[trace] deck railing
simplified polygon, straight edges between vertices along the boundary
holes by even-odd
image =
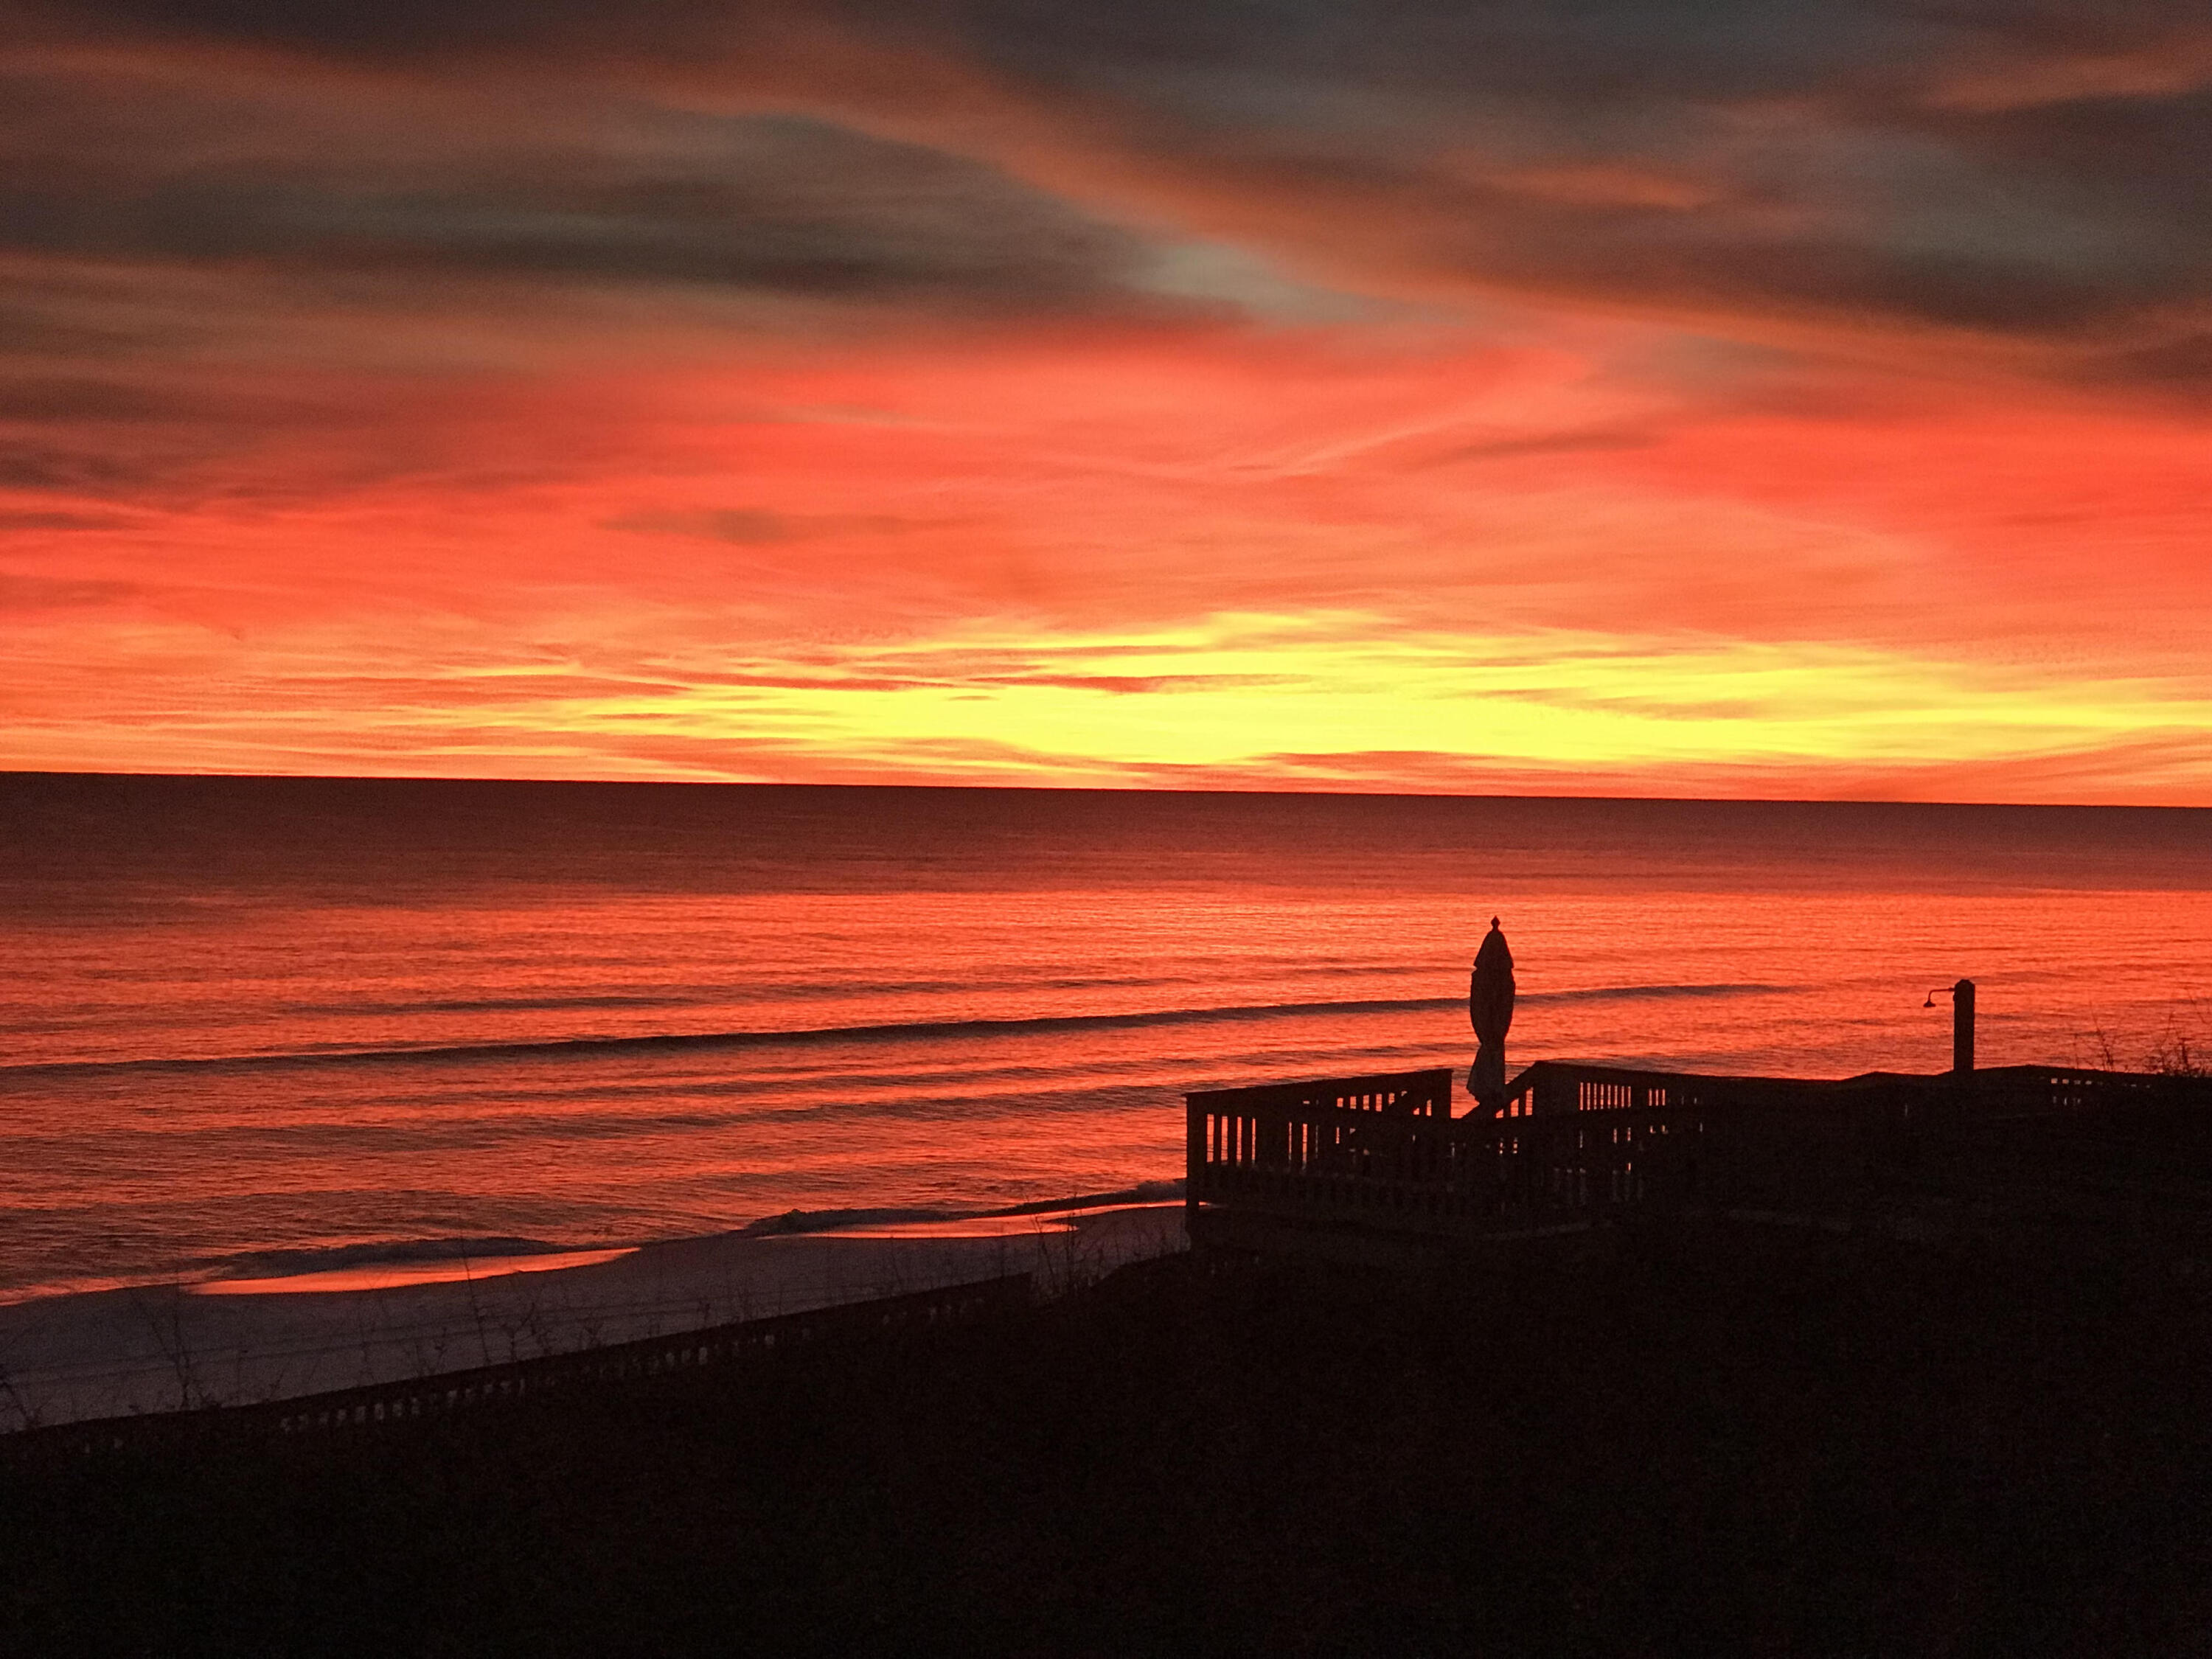
[[[1681,1150],[1703,1130],[1698,1102],[1674,1079],[1596,1068],[1537,1066],[1510,1084],[1506,1113],[1494,1119],[1449,1118],[1452,1073],[1443,1070],[1189,1094],[1188,1195],[1196,1224],[1207,1206],[1292,1218],[1326,1218],[1381,1224],[1394,1231],[1465,1232],[1538,1225],[1601,1205],[1644,1201],[1680,1181]]]
[[[1850,1218],[1923,1197],[1933,1183],[1966,1192],[2016,1181],[2022,1159],[2066,1164],[2058,1146],[2110,1145],[2114,1136],[2212,1153],[2212,1080],[2048,1067],[1990,1068],[1961,1084],[1950,1075],[1875,1074],[1835,1081],[1715,1076],[1542,1061],[1513,1079],[1498,1116],[1451,1118],[1452,1073],[1443,1069],[1188,1095],[1189,1227],[1194,1241],[1221,1236],[1224,1220],[1358,1227],[1395,1234],[1474,1237],[1587,1223],[1622,1209],[1671,1204]],[[2207,1203],[2212,1206],[2212,1160],[2201,1157]]]

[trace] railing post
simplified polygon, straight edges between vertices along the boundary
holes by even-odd
[[[1187,1124],[1186,1207],[1186,1237],[1195,1244],[1197,1238],[1196,1221],[1200,1202],[1208,1147],[1207,1111],[1193,1095],[1186,1095]]]

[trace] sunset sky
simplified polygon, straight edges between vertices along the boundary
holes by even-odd
[[[0,0],[0,768],[2212,804],[2212,15],[2201,0],[1694,0],[1492,4],[1449,0]]]

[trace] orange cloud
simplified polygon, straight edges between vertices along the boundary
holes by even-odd
[[[1825,793],[2076,791],[2096,799],[2199,799],[2212,776],[2179,737],[2212,718],[2212,681],[2197,647],[2212,603],[2197,538],[2209,452],[2194,422],[2082,401],[2024,414],[1990,387],[1936,387],[1884,416],[1762,414],[1757,377],[1696,399],[1632,376],[1638,337],[1570,329],[1549,349],[1376,345],[1346,336],[1076,331],[740,356],[719,367],[441,390],[426,399],[364,387],[348,451],[386,458],[351,476],[327,468],[320,429],[276,430],[122,508],[86,497],[77,528],[18,527],[0,558],[18,583],[10,762],[21,766],[871,779],[1024,777],[1042,781]],[[276,499],[228,483],[233,471],[314,482]]]

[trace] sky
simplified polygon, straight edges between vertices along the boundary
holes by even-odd
[[[2199,0],[0,0],[0,765],[35,769],[2212,804],[2212,19]]]

